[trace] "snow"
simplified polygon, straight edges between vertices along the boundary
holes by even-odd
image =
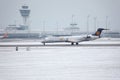
[[[120,78],[120,63],[119,61],[120,57],[119,50],[120,52],[120,47],[56,47],[46,47],[44,48],[31,48],[31,50],[29,51],[22,50],[17,52],[18,51],[5,51],[0,53],[0,80],[67,80],[65,79],[74,80],[115,80],[119,80]]]
[[[30,47],[29,51],[27,51],[25,47],[20,48],[20,50],[16,52],[14,47],[0,47],[0,80],[120,80],[120,46],[83,46],[73,47],[67,46],[63,47],[59,46],[58,47],[52,46],[48,46],[44,47]],[[95,42],[108,42],[106,41],[101,41],[97,40],[99,41],[92,41]],[[114,41],[112,42],[117,42],[115,41]]]

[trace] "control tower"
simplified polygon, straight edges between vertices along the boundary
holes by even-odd
[[[21,25],[22,28],[26,30],[28,30],[28,26],[27,22],[29,17],[30,12],[30,8],[29,10],[28,6],[24,5],[25,6],[22,6],[21,10],[20,8],[20,13],[23,18],[23,25]]]

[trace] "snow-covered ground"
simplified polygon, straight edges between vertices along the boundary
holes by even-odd
[[[88,46],[82,47],[84,46],[78,47],[73,47],[67,46],[63,47],[59,46],[58,47],[52,46],[47,46],[45,47],[32,47],[28,50],[30,51],[26,51],[26,48],[22,47],[19,51],[15,51],[15,48],[13,47],[0,47],[0,80],[120,80],[120,46]],[[100,40],[100,42],[107,42],[107,38],[106,40]],[[97,41],[93,41],[95,42],[99,42],[99,40]],[[117,41],[113,41],[111,42],[115,42]],[[118,42],[120,41],[118,40],[117,40]]]

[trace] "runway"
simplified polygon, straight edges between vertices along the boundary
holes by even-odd
[[[14,41],[10,40],[11,41],[7,40],[5,41],[7,42],[0,42],[0,50],[4,50],[6,47],[6,51],[8,47],[9,50],[10,48],[14,51],[21,51],[21,49],[23,49],[27,51],[35,49],[36,47],[39,48],[45,48],[47,51],[47,48],[62,48],[60,47],[64,48],[68,48],[66,47],[71,48],[77,47],[75,48],[79,47],[77,48],[81,47],[79,48],[86,47],[120,47],[120,39],[115,39],[111,38],[113,39],[109,38],[111,39],[106,38],[102,38],[97,40],[91,41],[79,42],[79,45],[71,45],[71,43],[64,42],[54,43],[46,43],[46,45],[43,45],[43,43],[41,43],[40,39],[31,39],[33,40],[29,39],[31,40],[25,40],[27,39],[23,40],[22,39],[20,40],[12,40]]]
[[[95,46],[120,46],[120,39],[106,39],[102,38],[97,40],[91,41],[79,42],[79,45],[71,45],[71,43],[66,42],[52,43],[46,43],[46,45],[43,45],[39,39],[37,40],[13,40],[15,41],[11,42],[12,41],[11,39],[9,43],[9,41],[5,42],[0,42],[0,47],[47,47],[45,46],[49,47],[53,47],[51,46],[56,47],[81,47],[92,46],[90,47]]]
[[[89,47],[87,46],[91,47],[94,46],[92,47],[97,46],[120,46],[120,44],[86,44],[72,45],[68,44],[64,45],[65,44],[61,45],[58,44],[54,45],[48,45],[34,44],[26,44],[22,45],[18,44],[15,44],[11,45],[8,44],[4,45],[0,45],[0,47]]]

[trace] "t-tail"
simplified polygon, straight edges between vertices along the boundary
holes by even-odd
[[[108,30],[110,29],[98,28],[96,32],[94,32],[96,33],[92,35],[99,36],[100,39],[100,36],[103,30]]]

